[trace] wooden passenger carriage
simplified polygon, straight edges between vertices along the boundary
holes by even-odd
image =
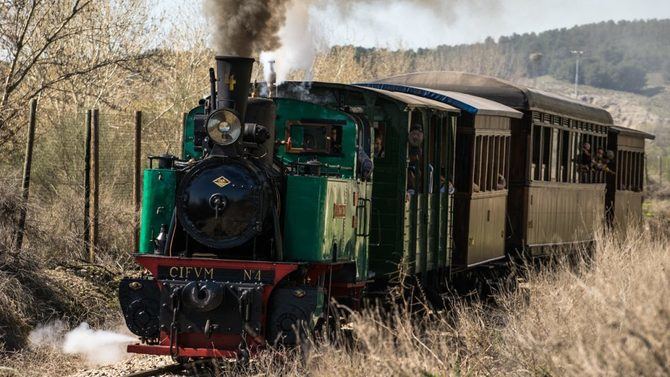
[[[614,174],[608,175],[607,180],[606,206],[608,220],[613,226],[624,229],[630,224],[638,222],[642,217],[642,207],[644,186],[645,158],[645,140],[656,138],[652,135],[644,132],[617,126],[609,127],[608,140],[608,149],[612,151],[615,157],[611,164]]]
[[[597,148],[612,149],[608,142],[608,133],[613,124],[611,116],[607,111],[570,99],[513,84],[494,78],[458,72],[428,72],[403,75],[377,81],[376,84],[428,88],[432,90],[448,90],[465,93],[489,99],[511,107],[524,113],[522,118],[511,120],[510,167],[507,206],[507,250],[525,252],[535,255],[542,255],[564,246],[592,243],[595,231],[603,226],[607,173],[582,165],[583,146],[587,142],[591,147],[591,154],[595,156]],[[628,169],[631,163],[626,162],[623,169]],[[631,194],[618,193],[621,198]],[[632,206],[641,207],[636,201]],[[475,143],[474,151],[479,146]]]
[[[390,84],[367,84],[373,87],[431,98],[457,107],[462,111],[457,123],[454,192],[454,250],[452,267],[457,270],[505,258],[506,218],[509,174],[510,169],[511,125],[513,121],[522,117],[522,113],[509,107],[484,98],[457,92]]]

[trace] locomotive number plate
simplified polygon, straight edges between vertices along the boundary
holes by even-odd
[[[158,280],[212,280],[226,282],[246,282],[270,284],[274,283],[275,272],[272,270],[246,269],[230,269],[203,267],[179,266],[158,266]]]

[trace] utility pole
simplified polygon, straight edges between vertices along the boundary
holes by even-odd
[[[576,99],[578,97],[578,93],[579,73],[579,69],[580,59],[584,52],[585,51],[574,50],[570,52],[576,56],[576,68],[575,72],[574,93]]]

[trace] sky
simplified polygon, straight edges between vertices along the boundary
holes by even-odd
[[[349,12],[338,12],[332,2],[311,8],[311,29],[318,31],[320,43],[327,45],[351,44],[366,47],[409,48],[433,47],[442,44],[465,44],[483,41],[488,36],[495,38],[516,33],[534,32],[608,20],[627,20],[660,18],[670,18],[670,0],[447,0],[443,0],[439,10],[420,6],[410,0],[365,0],[352,5]],[[155,12],[164,14],[169,21],[175,23],[191,22],[198,20],[205,22],[198,0],[152,0],[155,4]]]

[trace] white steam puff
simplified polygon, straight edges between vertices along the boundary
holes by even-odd
[[[45,346],[56,348],[60,348],[61,346],[63,337],[66,331],[66,326],[61,320],[57,320],[51,323],[38,325],[35,329],[31,331],[28,337],[30,345],[34,347]]]
[[[127,357],[126,348],[128,344],[138,341],[134,337],[111,331],[91,329],[87,323],[83,323],[73,330],[66,332],[64,323],[59,320],[49,324],[39,326],[30,333],[29,340],[33,347],[48,346],[59,349],[68,354],[76,354],[84,357],[89,364],[98,365],[106,365],[116,363]]]
[[[63,351],[66,353],[83,355],[89,362],[96,364],[109,364],[117,362],[124,358],[126,354],[125,346],[138,340],[136,338],[126,335],[109,331],[91,329],[87,323],[83,323],[73,330],[66,334],[63,344]]]
[[[273,52],[276,63],[277,82],[280,83],[286,80],[290,72],[294,70],[304,70],[305,74],[302,80],[310,80],[312,76],[312,67],[319,48],[318,42],[321,37],[317,29],[311,25],[310,8],[313,5],[308,1],[293,1],[288,8],[286,16],[286,21],[278,33],[281,43],[281,47]]]

